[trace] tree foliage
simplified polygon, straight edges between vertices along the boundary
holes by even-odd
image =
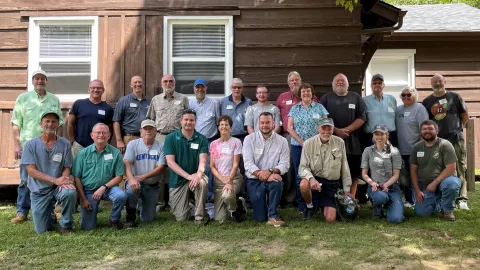
[[[383,0],[386,2],[393,5],[409,5],[432,4],[447,4],[460,3],[464,3],[477,8],[480,8],[480,0]],[[354,5],[358,3],[360,1],[358,0],[336,0],[336,4],[339,5],[343,6],[346,10],[352,11],[354,7]]]

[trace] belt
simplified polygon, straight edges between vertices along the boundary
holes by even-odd
[[[169,131],[168,133],[157,131],[157,133],[163,135],[167,135],[171,133]]]
[[[139,137],[140,135],[140,133],[125,133],[124,136],[135,136]]]

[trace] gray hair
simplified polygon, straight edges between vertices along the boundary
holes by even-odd
[[[240,83],[243,87],[243,81],[239,78],[233,78],[232,80],[232,84],[235,83]]]
[[[418,92],[414,87],[406,86],[401,90],[401,91],[399,95],[400,99],[401,97],[401,95],[403,91],[407,90],[411,92],[414,98],[415,102],[419,101],[418,100]]]
[[[98,79],[95,79],[89,82],[89,88],[90,86],[93,82],[97,82],[100,83],[104,88],[104,82],[102,80]]]
[[[335,78],[339,76],[343,76],[344,77],[346,81],[346,86],[348,91],[349,86],[349,82],[347,77],[346,75],[342,73],[337,73],[339,74],[335,75],[332,81],[332,89],[336,88],[335,87]]]
[[[299,81],[302,81],[300,74],[296,71],[291,71],[288,75],[287,79],[287,83],[288,85],[291,76],[294,75],[299,76],[297,77],[301,80]]]
[[[91,132],[95,132],[94,131],[97,127],[104,126],[109,130],[109,134],[110,133],[110,129],[109,129],[108,125],[105,124],[100,122],[96,124],[93,126],[93,127]]]

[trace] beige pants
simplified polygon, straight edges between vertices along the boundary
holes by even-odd
[[[468,198],[467,190],[466,175],[466,153],[465,142],[464,140],[460,140],[460,141],[452,143],[453,146],[457,157],[456,168],[457,177],[461,180],[461,186],[462,184],[458,200],[459,199],[462,200],[467,200]]]
[[[72,158],[75,159],[79,152],[83,149],[84,149],[84,147],[80,145],[80,144],[75,141],[74,142],[72,145],[71,150],[72,154]]]
[[[123,141],[125,145],[125,147],[127,146],[130,141],[135,140],[141,137],[135,136],[123,136]]]
[[[159,183],[161,190],[158,199],[158,205],[162,206],[163,208],[166,204],[166,199],[167,195],[165,194],[164,190],[166,191],[168,188],[169,171],[167,168],[162,174],[161,181],[160,179]],[[155,139],[163,143],[165,142],[166,135],[164,135],[157,133],[157,134]]]
[[[243,186],[243,179],[242,175],[238,172],[233,180],[233,192],[227,192],[223,190],[225,184],[220,180],[214,176],[214,200],[215,220],[227,220],[230,216],[230,212],[236,211],[237,207],[236,200],[236,196],[241,190]]]
[[[204,174],[200,182],[193,190],[188,187],[188,183],[180,187],[176,188],[169,188],[169,203],[171,210],[175,217],[177,221],[183,221],[188,220],[190,216],[189,195],[189,190],[195,194],[195,220],[202,220],[205,215],[205,205],[207,196],[208,184],[208,179]]]

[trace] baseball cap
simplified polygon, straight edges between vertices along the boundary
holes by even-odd
[[[32,79],[35,75],[40,74],[44,75],[47,79],[48,78],[47,73],[45,71],[41,70],[37,70],[33,72],[32,77]]]
[[[143,128],[147,126],[150,126],[156,128],[155,122],[154,121],[150,119],[145,119],[147,120],[143,120],[141,123],[141,128]]]
[[[373,74],[371,81],[373,82],[374,80],[379,79],[383,81],[384,81],[384,79],[383,75],[379,74],[375,74],[374,76]]]
[[[387,126],[383,124],[377,124],[377,126],[376,124],[372,133],[376,132],[377,131],[384,133],[387,133],[388,131]]]
[[[197,79],[194,83],[194,87],[195,87],[200,84],[206,86],[206,81],[202,79]]]
[[[323,126],[328,125],[334,127],[333,119],[331,118],[324,118],[320,119],[320,120],[318,124],[318,126]]]
[[[42,121],[44,117],[50,114],[52,114],[56,116],[59,121],[60,117],[58,113],[53,111],[46,111],[48,112],[44,112],[41,116],[41,121]]]

